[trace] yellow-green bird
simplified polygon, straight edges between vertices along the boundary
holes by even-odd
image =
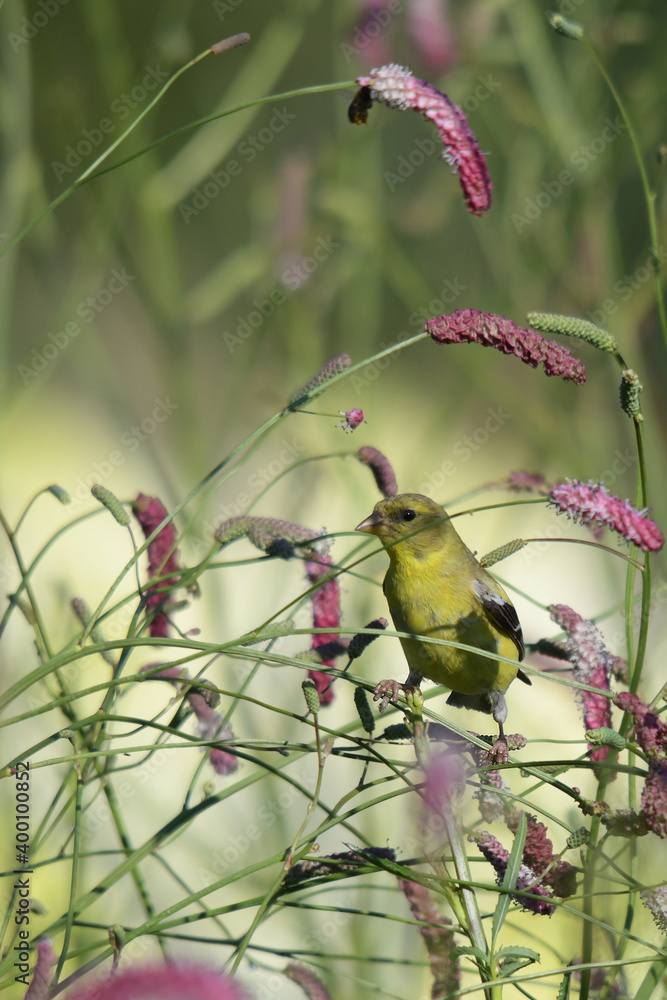
[[[397,631],[411,634],[400,640],[410,669],[404,688],[417,688],[424,676],[452,690],[447,703],[491,714],[499,726],[499,735],[492,750],[492,761],[505,763],[508,755],[503,724],[508,714],[504,693],[516,677],[530,685],[530,680],[518,666],[525,653],[522,631],[515,608],[503,588],[481,565],[456,532],[444,508],[423,494],[406,493],[377,502],[372,514],[354,529],[379,536],[391,562],[382,587]],[[468,650],[429,642],[428,637],[450,640],[503,656],[515,662],[507,663]],[[382,681],[376,689],[376,699],[390,694],[395,702],[399,686],[396,681]]]

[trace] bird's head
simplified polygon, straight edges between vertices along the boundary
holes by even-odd
[[[432,547],[436,538],[440,540],[443,533],[448,530],[449,518],[443,507],[424,495],[411,493],[398,495],[379,501],[371,514],[357,526],[355,530],[373,534],[379,537],[385,547],[390,547],[390,552],[403,548],[396,543],[403,542],[415,551]]]

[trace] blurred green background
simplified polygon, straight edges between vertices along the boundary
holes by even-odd
[[[397,4],[378,38],[371,13],[356,2],[225,0],[67,3],[45,0],[0,7],[2,65],[0,234],[4,243],[69,186],[152,99],[155,84],[220,38],[247,30],[251,44],[205,60],[184,75],[108,162],[123,158],[198,118],[275,93],[353,79],[383,60],[406,64],[465,108],[487,160],[494,186],[493,207],[481,220],[466,213],[458,181],[429,139],[433,132],[420,116],[374,107],[364,128],[349,124],[346,110],[356,88],[271,102],[189,131],[77,190],[0,260],[0,337],[2,392],[2,505],[12,525],[34,492],[55,481],[74,495],[76,515],[95,507],[87,491],[97,481],[127,500],[144,490],[172,507],[228,452],[277,409],[329,358],[346,351],[355,362],[419,330],[425,316],[466,308],[500,313],[522,324],[529,309],[591,317],[611,331],[643,384],[650,501],[655,519],[665,527],[666,352],[657,317],[645,208],[635,158],[611,97],[585,47],[553,34],[537,0],[476,0]],[[374,445],[390,456],[402,490],[421,490],[446,503],[515,469],[603,481],[622,498],[636,496],[636,465],[631,424],[618,405],[619,374],[610,357],[578,343],[568,343],[587,365],[588,383],[577,389],[481,347],[441,347],[425,342],[340,384],[312,407],[330,414],[360,406],[368,422],[347,440],[334,419],[295,415],[198,509],[182,550],[184,563],[201,557],[214,525],[256,500],[267,482],[302,459]],[[662,0],[625,3],[563,0],[561,11],[582,21],[628,106],[652,180],[665,128],[667,11]],[[260,501],[255,511],[339,533],[351,530],[378,498],[369,474],[353,460],[299,465]],[[567,545],[515,558],[499,573],[541,603],[564,602],[591,617],[623,602],[623,564]],[[114,526],[97,517],[53,549],[41,570],[40,598],[57,640],[73,635],[66,602],[79,592],[94,606],[129,555]],[[253,627],[279,607],[284,568],[207,577],[182,627],[200,627],[214,640]],[[524,507],[456,522],[471,547],[483,552],[515,536],[578,533],[542,508]],[[71,513],[43,499],[23,528],[23,545],[30,556]],[[380,592],[351,581],[344,595],[344,621],[359,626],[385,610]],[[34,659],[28,627],[11,628],[4,671],[12,678]],[[652,697],[665,645],[663,601],[659,601],[647,673]],[[528,730],[542,709],[544,691],[517,693],[515,729]],[[544,611],[516,598],[528,639],[554,632]],[[1,549],[4,589],[17,586],[8,549]],[[429,10],[435,18],[429,51],[416,26]],[[605,625],[615,652],[624,652],[619,618]],[[570,710],[562,736],[581,737],[579,718]],[[655,202],[662,234],[667,206],[662,185]],[[375,652],[374,676],[387,676],[387,660]],[[380,580],[385,564],[378,556],[367,568]],[[392,648],[391,668],[402,675],[401,651]],[[665,574],[657,565],[655,579],[663,594]]]

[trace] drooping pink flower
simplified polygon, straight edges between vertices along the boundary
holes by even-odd
[[[50,996],[50,987],[53,977],[53,968],[57,960],[50,937],[45,937],[38,940],[36,945],[37,959],[31,982],[24,996],[24,1000],[47,1000]]]
[[[548,900],[553,898],[551,891],[541,884],[532,885],[536,877],[534,872],[523,863],[520,867],[516,885],[516,889],[525,890],[529,888],[530,894],[543,898],[535,899],[518,896],[514,897],[519,904],[526,910],[541,914],[550,915],[556,911],[556,906]],[[502,884],[509,859],[509,853],[497,839],[489,833],[484,831],[479,831],[474,834],[470,835],[468,839],[476,844],[481,853],[492,865],[496,873],[498,885]]]
[[[447,997],[457,992],[460,987],[460,969],[458,959],[454,954],[456,942],[450,921],[439,913],[427,887],[405,879],[399,879],[399,885],[406,897],[413,917],[422,924],[419,929],[425,944],[429,958],[433,980],[431,996],[434,1000]]]
[[[473,343],[494,348],[506,354],[514,354],[523,362],[535,368],[541,363],[547,376],[556,376],[576,384],[584,384],[586,376],[584,366],[570,352],[555,341],[549,341],[533,330],[520,327],[512,321],[500,315],[465,309],[426,320],[425,329],[438,344]]]
[[[313,617],[313,625],[317,628],[339,628],[341,619],[339,580],[332,578],[324,581],[314,592],[312,597]],[[334,697],[331,675],[323,671],[311,670],[307,674],[314,682],[320,695],[320,703],[324,706],[330,704]],[[309,582],[314,585],[332,570],[332,559],[327,553],[318,557],[317,561],[309,559],[306,563],[306,571]],[[316,649],[338,639],[338,633],[319,633],[313,635],[312,648]],[[335,660],[323,660],[323,665],[333,667]]]
[[[355,409],[348,411],[340,411],[338,412],[346,419],[335,426],[344,429],[346,433],[350,433],[356,429],[364,420],[363,410],[359,409]]]
[[[566,605],[550,605],[548,609],[552,618],[566,633],[566,647],[569,659],[573,666],[574,678],[580,683],[606,691],[610,690],[609,677],[614,664],[614,658],[605,646],[600,632],[592,622],[585,619]],[[611,712],[610,699],[602,695],[597,695],[589,691],[577,691],[577,697],[583,707],[585,731],[605,727],[611,728]],[[592,761],[604,761],[610,750],[609,746],[600,746],[593,750],[590,743]]]
[[[223,728],[221,715],[211,707],[199,692],[193,691],[187,695],[187,699],[198,721],[198,733],[201,739],[220,741],[220,742],[235,738],[229,722]],[[209,760],[215,771],[220,774],[230,774],[237,770],[239,765],[238,758],[228,749],[223,747],[212,748]]]
[[[549,866],[555,861],[557,856],[553,850],[553,844],[547,834],[547,827],[533,815],[527,814],[527,830],[523,856],[523,861],[538,875],[542,875]],[[563,859],[559,859],[544,877],[544,882],[551,887],[556,895],[560,897],[567,897],[573,895],[576,891],[576,872],[572,865]],[[517,811],[507,824],[510,830],[516,832],[521,811]]]
[[[663,839],[667,839],[667,759],[661,758],[652,758],[649,763],[649,772],[642,793],[642,806],[649,829]]]
[[[295,963],[291,963],[284,969],[284,974],[289,978],[296,982],[302,989],[308,1000],[331,1000],[330,995],[325,986],[312,970],[300,964]]]
[[[432,85],[415,77],[408,68],[392,63],[371,71],[369,75],[357,79],[359,87],[368,89],[371,99],[400,110],[416,110],[434,123],[445,146],[445,157],[458,171],[468,211],[480,217],[491,205],[492,186],[484,156],[462,110]]]
[[[169,573],[179,571],[178,554],[175,546],[176,540],[176,529],[173,520],[163,528],[148,546],[148,574],[150,578],[157,576],[162,577]],[[132,505],[133,511],[142,528],[146,539],[152,534],[169,513],[158,498],[152,498],[140,493]],[[148,589],[146,607],[149,614],[160,605],[166,610],[173,601],[168,594],[178,585],[178,576],[161,580],[155,587]],[[162,612],[153,615],[149,625],[150,636],[167,638],[169,634],[169,625],[167,617]]]
[[[215,705],[220,701],[217,692],[203,688],[189,689],[186,698],[198,721],[198,731],[200,738],[219,741],[233,739],[234,735],[230,724],[222,725],[222,717],[215,710]],[[223,747],[216,747],[211,750],[209,762],[218,774],[229,774],[237,770],[239,765],[238,758],[230,750]],[[165,680],[175,684],[187,682],[189,678],[186,668],[172,667],[165,665],[163,669],[151,675],[150,680]],[[142,673],[156,668],[162,664],[152,663],[141,668]]]
[[[633,715],[635,735],[636,741],[644,752],[651,755],[667,754],[667,726],[657,714],[650,710],[646,704],[635,694],[628,692],[620,692],[614,698],[614,703],[625,712]]]
[[[239,987],[220,972],[194,964],[170,962],[164,965],[152,965],[141,968],[135,967],[118,974],[112,974],[101,980],[95,979],[93,986],[84,979],[80,986],[67,996],[67,1000],[87,1000],[92,995],[98,1000],[156,1000],[185,1000],[248,1000]]]
[[[608,491],[604,484],[591,481],[583,483],[573,479],[554,485],[551,491],[549,504],[575,521],[585,525],[592,522],[609,527],[647,552],[658,552],[664,544],[664,536],[656,524],[646,516],[646,510],[638,510],[627,500],[623,501]]]
[[[389,461],[385,455],[377,449],[371,446],[362,446],[355,454],[361,463],[369,467],[374,477],[377,486],[383,496],[388,497],[396,495],[398,491],[395,474]]]

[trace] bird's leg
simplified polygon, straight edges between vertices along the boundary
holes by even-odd
[[[390,702],[393,704],[397,703],[398,695],[401,690],[405,692],[419,688],[422,679],[422,675],[411,670],[408,675],[406,682],[402,684],[394,679],[389,679],[381,681],[377,684],[374,690],[373,701],[381,701],[378,709],[381,714],[386,710]]]
[[[494,691],[490,692],[490,696],[492,705],[492,715],[499,727],[499,735],[492,746],[489,752],[489,762],[492,764],[504,764],[508,763],[509,755],[507,739],[504,733],[503,724],[507,716],[507,707],[503,692]]]
[[[502,722],[499,722],[499,736],[495,741],[489,752],[489,763],[499,765],[508,763],[509,755],[507,739],[504,733]]]

